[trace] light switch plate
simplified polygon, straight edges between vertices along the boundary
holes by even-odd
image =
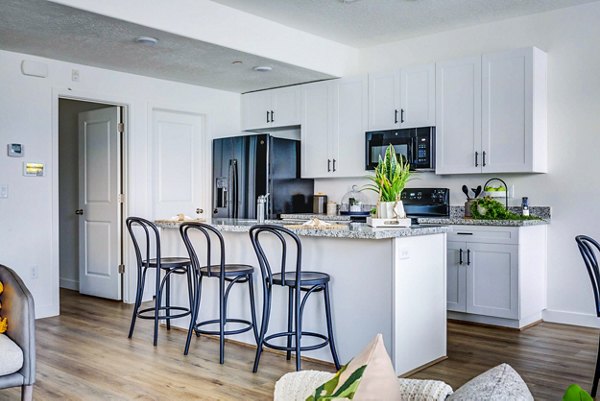
[[[4,199],[8,198],[8,185],[6,184],[0,184],[0,198]]]

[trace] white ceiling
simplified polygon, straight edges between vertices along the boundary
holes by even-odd
[[[355,47],[366,47],[432,33],[514,17],[593,2],[599,0],[361,0],[345,3],[341,0],[212,0],[218,3],[269,19],[294,28],[344,44]]]
[[[329,75],[269,59],[119,20],[42,0],[0,0],[0,49],[19,52],[104,68],[242,93],[249,91],[332,78]],[[132,41],[139,36],[154,36],[161,41],[154,47],[141,46]],[[259,65],[269,65],[274,69],[267,73],[254,72],[252,68]],[[231,64],[237,60],[243,64]]]

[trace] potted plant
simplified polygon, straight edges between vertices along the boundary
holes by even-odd
[[[367,177],[374,183],[366,185],[366,188],[378,193],[378,197],[376,217],[385,219],[398,218],[406,218],[401,199],[401,194],[411,175],[410,166],[403,157],[397,157],[394,147],[390,144],[386,150],[384,157],[379,156],[379,161],[375,171],[375,175]]]

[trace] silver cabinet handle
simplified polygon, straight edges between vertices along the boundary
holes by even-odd
[[[459,251],[459,265],[462,265],[463,263],[463,252],[462,247]]]
[[[77,209],[76,211],[75,209],[75,214],[78,215],[83,215],[84,213],[83,209]]]
[[[204,210],[200,208],[197,208],[196,210],[196,214],[200,214],[204,213]]]
[[[336,159],[333,159],[333,172],[337,171],[336,170]]]
[[[328,164],[327,171],[330,172],[331,172],[331,159],[328,159]]]

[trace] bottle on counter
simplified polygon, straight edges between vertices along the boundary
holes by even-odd
[[[521,207],[522,205],[522,215],[525,216],[529,216],[530,214],[530,212],[528,202],[528,197],[523,197]]]
[[[335,201],[328,201],[327,206],[327,216],[336,216],[337,214],[337,205]]]

